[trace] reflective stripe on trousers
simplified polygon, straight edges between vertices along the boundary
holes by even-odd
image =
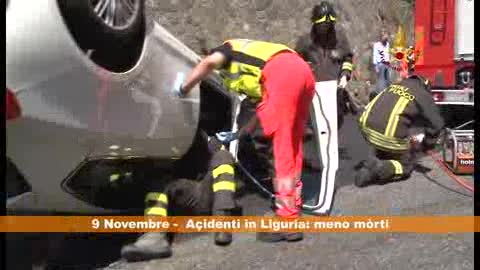
[[[145,207],[144,215],[146,215],[167,216],[168,202],[168,198],[166,194],[165,193],[153,192],[148,192],[145,198],[146,209]]]
[[[229,210],[235,208],[234,196],[236,189],[235,176],[234,172],[234,168],[231,164],[225,163],[214,168],[211,173],[213,180],[212,188],[214,195],[213,205],[212,209],[215,213],[216,210]]]

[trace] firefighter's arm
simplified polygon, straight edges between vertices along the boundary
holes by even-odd
[[[306,61],[310,61],[308,55],[308,48],[309,44],[306,37],[305,36],[301,36],[297,41],[296,45],[294,50]]]
[[[340,77],[346,77],[346,78],[348,82],[351,78],[353,70],[353,64],[352,62],[353,54],[348,54],[344,59],[342,65]]]
[[[341,78],[345,77],[348,82],[351,78],[351,77],[353,70],[353,51],[352,51],[349,43],[343,31],[338,31],[337,41],[339,45],[339,48],[342,54],[342,64],[340,74],[339,78],[340,77]]]
[[[189,75],[186,80],[182,86],[181,91],[184,95],[188,94],[194,86],[204,79],[216,69],[222,67],[226,61],[226,57],[220,52],[215,52],[201,60],[199,64],[197,64]]]
[[[243,127],[239,129],[238,134],[239,137],[246,136],[244,135],[252,134],[255,130],[257,126],[258,122],[258,118],[256,114],[255,113]]]
[[[237,131],[235,132],[231,131],[215,133],[218,140],[225,144],[229,143],[242,137],[246,135],[251,135],[254,131],[256,128],[257,123],[257,119],[256,114],[249,119],[249,120],[246,124],[246,125],[241,128]]]
[[[439,137],[445,126],[445,123],[437,105],[434,103],[433,99],[428,92],[425,91],[425,93],[423,93],[416,98],[419,109],[421,116],[426,124],[425,129],[425,138],[423,142],[424,146],[428,149],[432,149],[436,144]]]

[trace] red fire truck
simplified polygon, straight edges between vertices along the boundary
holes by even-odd
[[[473,152],[474,146],[474,131],[473,127],[474,119],[474,0],[415,0],[415,19],[416,49],[420,51],[420,56],[415,66],[416,73],[427,77],[432,83],[432,92],[435,102],[440,106],[446,121],[448,128],[443,148],[444,160],[455,173],[473,173],[474,156]]]

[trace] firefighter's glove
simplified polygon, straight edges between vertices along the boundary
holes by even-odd
[[[211,153],[215,153],[219,151],[224,149],[224,146],[220,140],[213,136],[208,138],[208,143],[209,149]]]
[[[345,89],[347,85],[348,81],[346,75],[342,76],[338,84],[338,88]]]
[[[425,151],[424,148],[424,144],[423,144],[425,136],[422,132],[421,134],[411,135],[410,138],[410,145],[412,149],[416,152],[419,151],[417,152]]]
[[[437,144],[437,140],[434,138],[425,138],[422,142],[422,148],[423,152],[427,152],[433,150]]]
[[[233,141],[238,139],[238,137],[239,137],[237,132],[233,132],[229,131],[231,132],[220,132],[215,134],[217,139],[222,142],[222,143],[227,144]]]
[[[185,77],[184,73],[180,72],[178,74],[177,72],[176,80],[175,80],[173,88],[173,92],[176,97],[183,98],[185,95],[183,88],[184,77]]]
[[[174,93],[176,97],[181,98],[185,97],[185,95],[183,91],[183,87],[180,85],[179,87],[174,89]]]

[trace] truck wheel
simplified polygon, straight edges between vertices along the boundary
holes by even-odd
[[[115,72],[119,72],[127,70],[135,64],[140,54],[144,39],[144,0],[57,0],[65,22],[78,45],[84,52],[92,51],[91,57],[93,61],[107,69]]]

